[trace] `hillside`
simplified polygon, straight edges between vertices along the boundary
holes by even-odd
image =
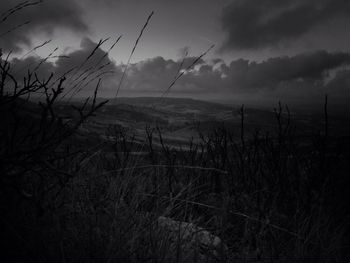
[[[162,131],[165,140],[175,144],[187,143],[192,138],[199,139],[199,133],[207,134],[212,132],[217,129],[225,128],[238,140],[241,135],[241,105],[230,105],[190,99],[177,98],[137,97],[135,98],[120,98],[110,100],[107,105],[97,112],[95,117],[91,118],[84,126],[85,131],[93,132],[94,134],[103,135],[108,127],[116,125],[128,130],[132,133],[136,134],[139,140],[143,140],[146,127],[159,127]],[[271,111],[252,108],[244,108],[244,134],[249,137],[257,132],[274,134],[278,126],[276,115],[276,108],[271,107]],[[320,113],[300,113],[296,114],[291,111],[289,117],[285,106],[282,109],[281,121],[285,123],[289,122],[296,127],[299,136],[312,136],[319,131],[323,129],[324,122],[321,108]],[[330,131],[337,135],[346,135],[350,129],[345,116],[333,115],[330,118]],[[61,112],[68,114],[71,108],[61,104]]]

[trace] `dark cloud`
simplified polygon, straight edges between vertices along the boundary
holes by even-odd
[[[335,19],[346,17],[350,16],[350,1],[346,0],[268,0],[264,1],[258,0],[235,0],[223,10],[221,21],[222,27],[227,34],[226,40],[222,47],[223,50],[238,49],[251,49],[262,48],[279,45],[281,43],[299,38],[310,31],[317,26],[325,24]]]
[[[226,75],[226,81],[230,82],[235,88],[247,91],[266,88],[275,88],[278,84],[294,81],[303,82],[301,81],[316,82],[324,79],[329,71],[350,63],[350,54],[341,52],[337,53],[329,53],[325,51],[316,51],[316,52],[300,54],[295,56],[289,57],[287,56],[283,57],[271,58],[265,61],[258,63],[242,59],[234,61],[228,66],[222,65],[223,71]]]
[[[103,79],[100,96],[113,96],[116,92],[116,88],[121,77],[123,68],[121,66],[117,66],[115,62],[111,60],[107,53],[100,47],[95,50],[97,44],[88,38],[84,38],[81,42],[80,49],[65,55],[69,58],[62,57],[55,62],[55,71],[56,75],[60,75],[64,74],[73,67],[77,67],[79,69],[73,71],[67,78],[67,82],[68,88],[75,87],[75,90],[82,90],[78,93],[82,96],[91,95],[91,92],[94,88],[99,78]],[[111,40],[103,45],[107,47],[113,44]],[[91,55],[93,50],[95,51],[91,57],[87,60],[87,58]]]
[[[349,84],[350,80],[350,71],[342,70],[350,65],[350,53],[330,53],[323,50],[289,57],[288,56],[272,58],[262,62],[253,62],[243,59],[234,60],[228,65],[221,60],[212,60],[209,64],[203,63],[199,65],[195,69],[188,72],[172,87],[171,94],[180,96],[185,95],[205,98],[209,98],[213,95],[223,98],[246,96],[245,98],[259,98],[271,101],[273,97],[275,100],[297,98],[304,103],[321,98],[325,93],[332,94],[340,94],[344,97],[350,98]],[[166,89],[173,79],[182,61],[166,60],[162,56],[131,65],[124,91],[129,91],[134,93],[152,91],[161,94]]]
[[[37,68],[36,72],[38,76],[42,79],[47,78],[49,77],[51,73],[55,72],[56,69],[53,63],[49,61],[43,61],[43,59],[37,56],[32,56],[24,59],[20,59],[14,58],[11,62],[11,67],[12,71],[11,72],[18,80],[22,80],[26,75],[28,71],[32,71]],[[40,66],[38,65],[41,64]]]
[[[89,29],[82,18],[82,12],[78,3],[71,0],[47,0],[40,3],[40,4],[26,7],[11,15],[4,21],[0,23],[0,35],[4,35],[0,39],[0,47],[6,51],[12,50],[13,51],[20,51],[22,46],[30,46],[31,42],[31,36],[36,33],[44,33],[48,35],[51,35],[55,29],[60,28],[67,29],[76,33],[81,33],[85,32]],[[2,0],[0,3],[0,10],[3,12],[12,8],[23,1],[14,1]],[[26,22],[29,21],[30,23],[8,33],[8,31]]]
[[[100,48],[99,47],[87,61],[87,59],[98,44],[87,38],[84,38],[81,43],[81,47],[78,50],[65,54],[56,59],[44,61],[43,59],[37,56],[20,59],[15,58],[11,62],[12,74],[14,74],[17,79],[21,80],[27,74],[28,70],[32,72],[35,70],[38,76],[42,79],[47,79],[52,72],[54,75],[53,81],[66,74],[66,79],[65,83],[67,91],[72,88],[76,91],[80,90],[79,92],[79,96],[86,96],[90,95],[96,84],[99,78],[103,79],[103,84],[100,95],[107,96],[111,96],[115,94],[117,85],[123,69],[121,66],[117,66],[109,57],[107,53]]]
[[[115,66],[114,62],[110,60],[105,51],[101,49],[102,47],[97,48],[92,56],[87,60],[86,60],[92,52],[97,46],[97,43],[93,42],[90,38],[83,38],[80,45],[80,49],[63,55],[67,56],[60,58],[54,63],[58,73],[62,73],[68,69],[77,66],[82,68],[79,70],[83,71],[88,69],[97,65],[97,67],[101,66],[105,64],[110,63],[110,64],[107,68],[113,71]],[[107,42],[104,46],[108,46]]]
[[[171,60],[167,60],[162,57],[157,57],[150,59],[131,65],[128,76],[126,85],[128,90],[135,91],[151,91],[149,90],[157,91],[161,91],[162,87],[164,89],[169,84],[176,74],[179,67],[175,61]]]
[[[128,76],[128,79],[126,85],[126,89],[140,91],[156,91],[160,93],[165,91],[177,75],[181,70],[185,70],[192,65],[196,58],[194,57],[187,57],[184,59],[180,59],[177,61],[170,59],[167,60],[162,57],[157,57],[150,59],[131,65]],[[193,71],[189,70],[177,83],[174,87],[175,92],[180,90],[187,90],[188,92],[192,92],[191,89],[195,88],[192,82],[194,75],[198,73]],[[205,64],[204,60],[199,60],[196,65],[199,66]],[[196,79],[201,79],[202,75],[196,75]],[[190,84],[191,88],[187,88]]]

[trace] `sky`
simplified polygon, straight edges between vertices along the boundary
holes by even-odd
[[[126,0],[52,0],[36,1],[0,0],[0,47],[5,54],[11,52],[13,74],[21,78],[28,66],[46,77],[52,72],[57,76],[63,75],[70,69],[78,65],[70,74],[67,84],[79,91],[73,96],[88,96],[101,74],[103,78],[100,96],[113,98],[120,85],[120,96],[162,96],[171,85],[168,96],[185,97],[243,103],[272,103],[280,100],[289,103],[309,104],[321,101],[326,93],[338,103],[345,103],[350,97],[350,33],[347,28],[350,23],[350,2],[346,0]],[[127,67],[128,58],[146,20],[153,10],[153,15],[144,31]],[[213,44],[216,45],[193,67],[187,68]],[[100,40],[109,38],[100,46],[89,60],[85,61]],[[122,36],[113,49],[109,50],[119,36]],[[181,77],[171,86],[175,77],[182,73]],[[52,53],[51,58],[43,60]],[[39,46],[49,40],[47,44]]]

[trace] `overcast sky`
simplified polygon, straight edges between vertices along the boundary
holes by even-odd
[[[66,57],[50,59],[40,64],[39,70],[43,74],[48,74],[53,71],[58,75],[63,74],[74,65],[80,65],[95,47],[100,39],[110,37],[97,51],[93,58],[76,72],[71,81],[81,76],[97,63],[106,66],[101,69],[113,73],[105,75],[101,96],[110,96],[114,95],[132,48],[149,14],[154,10],[154,14],[144,32],[132,59],[121,90],[121,95],[133,96],[162,94],[175,77],[179,67],[185,68],[214,43],[216,47],[204,57],[193,70],[186,72],[171,90],[171,95],[198,98],[266,100],[270,99],[295,100],[306,103],[327,93],[338,98],[350,98],[349,86],[350,80],[350,35],[348,28],[350,21],[350,1],[344,0],[130,0],[46,0],[39,4],[26,6],[37,1],[0,0],[0,46],[5,53],[13,50],[13,63],[17,75],[21,75],[21,69],[29,65],[35,68],[40,62],[40,57],[45,57],[58,47],[54,55],[65,55]],[[27,55],[31,49],[49,39],[53,41]],[[121,34],[122,38],[109,53],[109,48]],[[9,15],[15,6],[22,3],[22,8]],[[89,93],[90,88],[82,88],[81,94]],[[182,64],[183,56],[188,53],[186,60]]]

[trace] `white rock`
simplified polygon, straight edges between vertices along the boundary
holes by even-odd
[[[161,216],[157,221],[157,227],[160,237],[167,242],[170,253],[166,259],[167,262],[224,262],[223,259],[227,249],[219,237],[212,234],[208,231],[192,223],[176,221],[170,218]]]

